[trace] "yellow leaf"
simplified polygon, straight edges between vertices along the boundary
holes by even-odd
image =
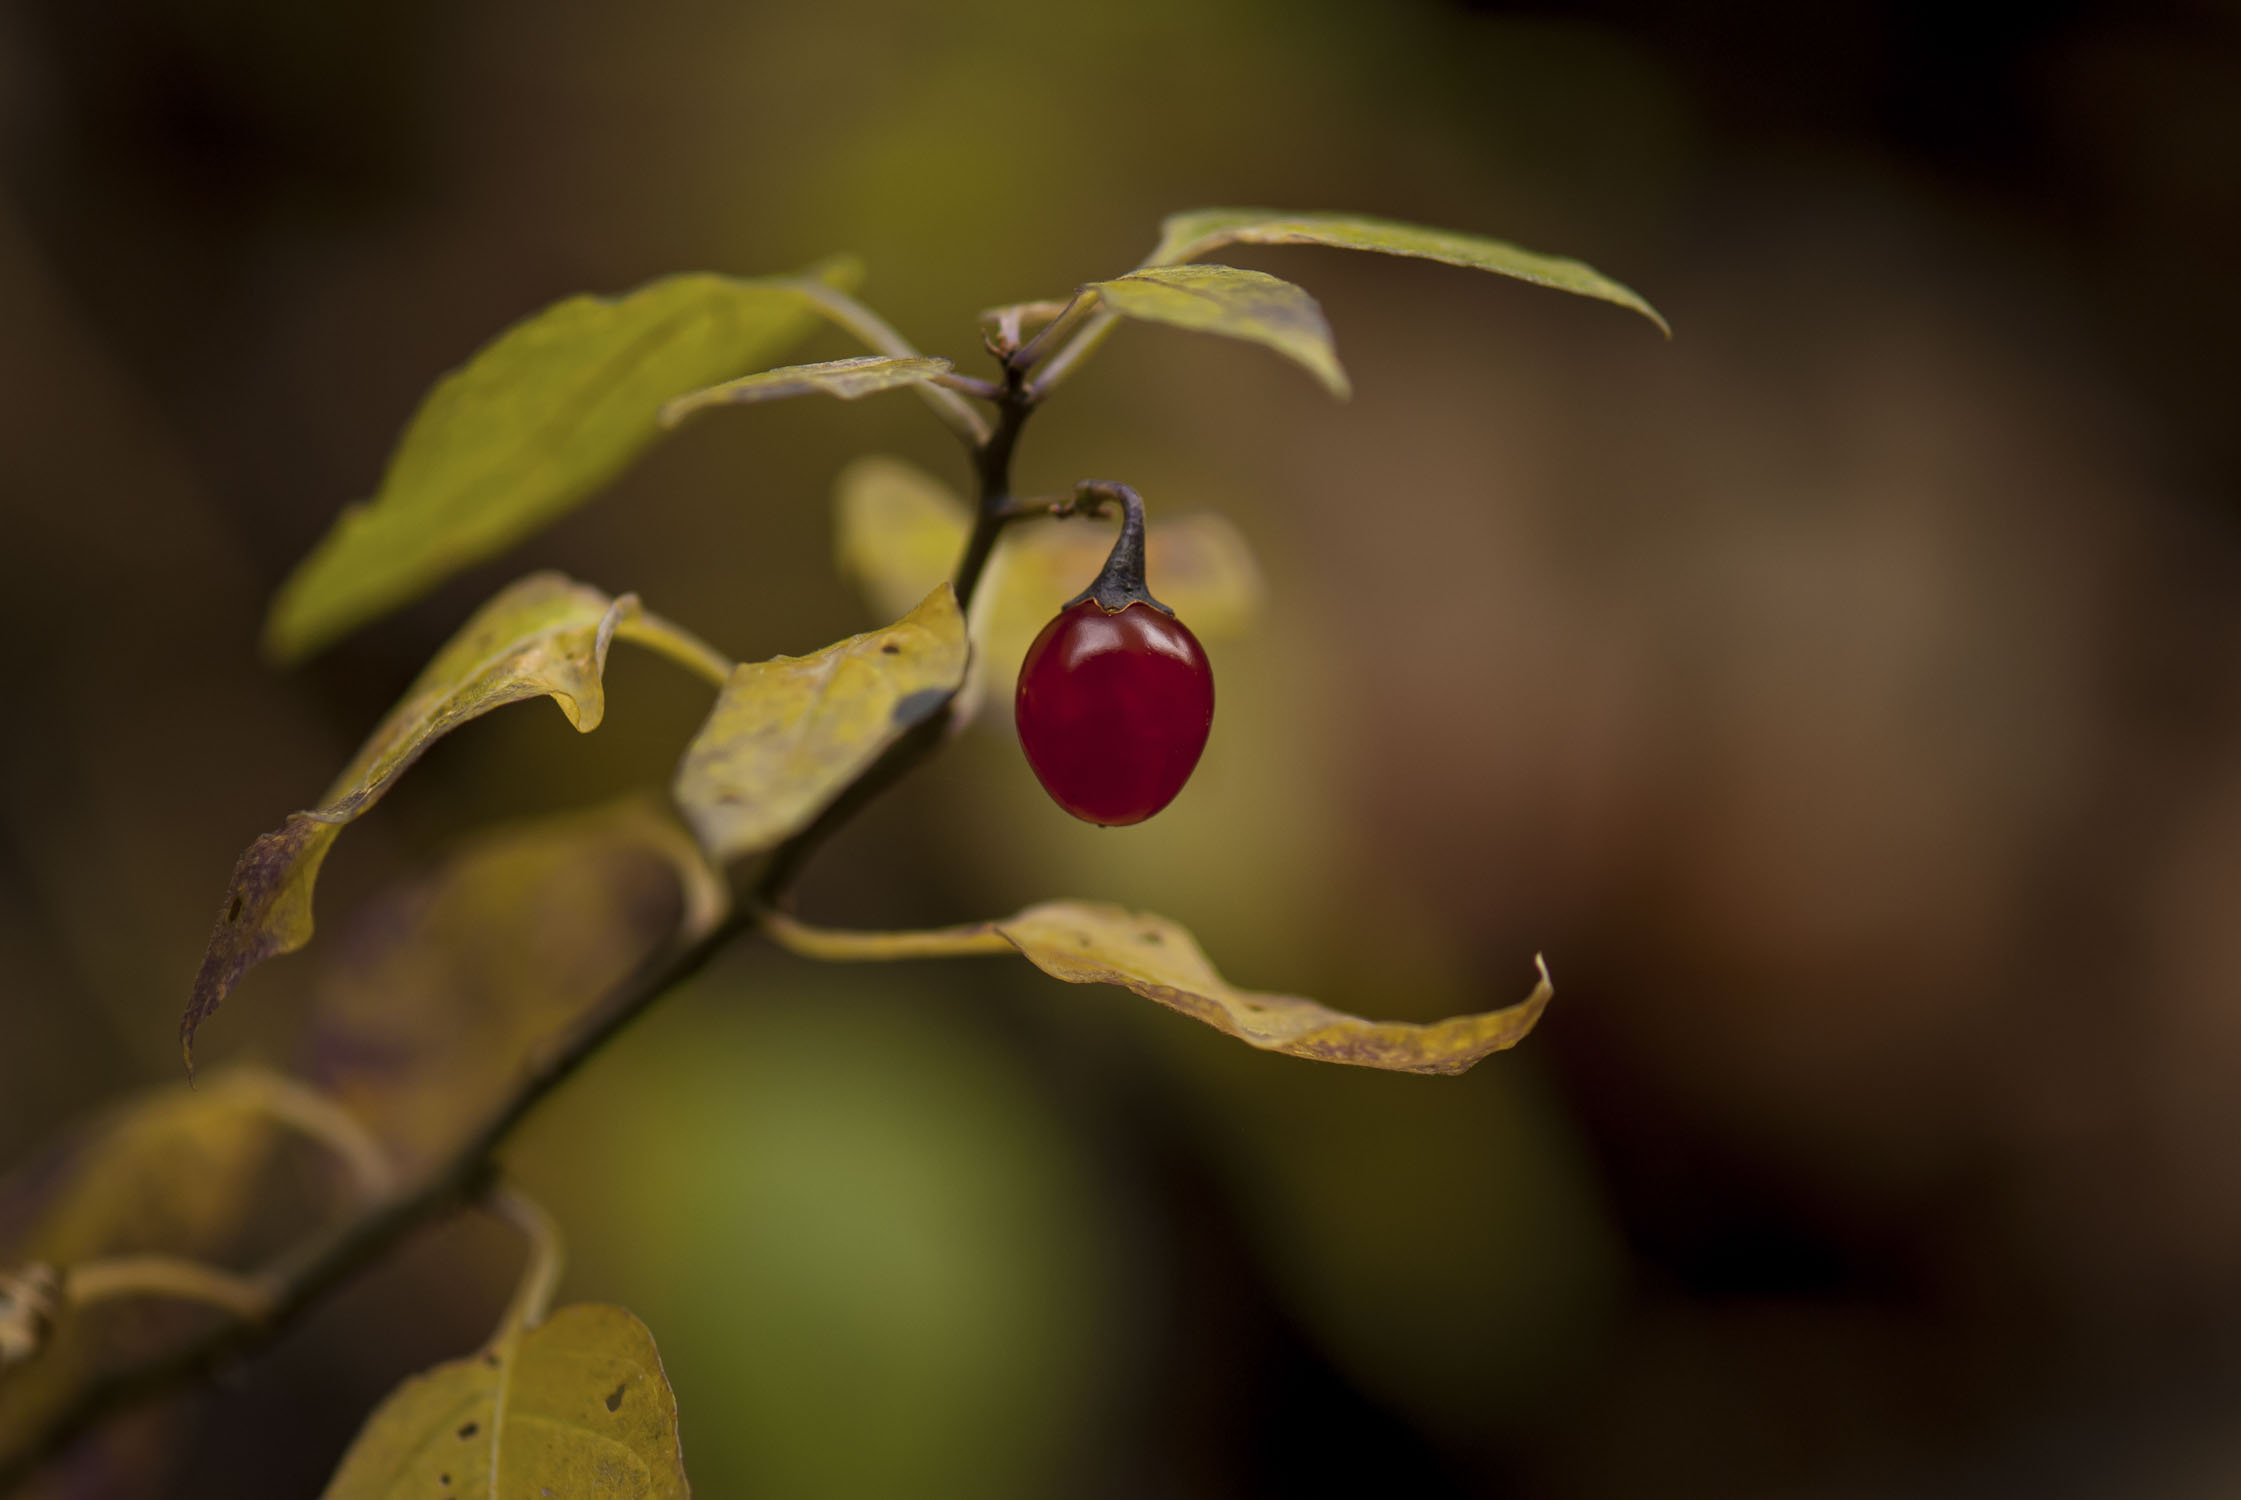
[[[738,667],[681,762],[674,784],[674,797],[712,858],[722,864],[768,849],[806,827],[896,741],[947,705],[964,679],[969,657],[965,627],[952,589],[942,582],[907,616],[890,626],[847,639],[806,657],[784,657]]]
[[[1162,223],[1162,240],[1145,263],[1148,268],[1190,261],[1228,244],[1315,245],[1431,260],[1454,266],[1487,271],[1623,306],[1642,314],[1670,336],[1666,320],[1640,295],[1578,260],[1538,253],[1487,237],[1363,216],[1224,208],[1174,214]]]
[[[992,922],[919,932],[849,932],[811,927],[777,913],[765,913],[762,921],[776,942],[805,956],[836,961],[962,956],[1015,949],[1048,974],[1070,983],[1116,984],[1204,1022],[1261,1049],[1317,1060],[1414,1073],[1460,1074],[1488,1055],[1515,1045],[1533,1028],[1553,993],[1545,966],[1531,995],[1511,1007],[1428,1023],[1369,1021],[1293,996],[1238,990],[1221,977],[1187,931],[1166,918],[1096,903],[1057,901]]]
[[[870,456],[843,470],[835,491],[836,553],[839,567],[883,617],[898,613],[954,570],[970,527],[970,508],[940,481],[902,460]],[[999,540],[972,610],[973,668],[961,701],[976,700],[984,673],[1004,687],[996,696],[1008,707],[1009,685],[1033,638],[1065,602],[1095,578],[1111,546],[1119,519],[1016,522]],[[1238,636],[1252,623],[1262,604],[1263,583],[1250,548],[1234,526],[1216,513],[1194,513],[1152,522],[1147,531],[1147,575],[1152,589],[1203,642]]]
[[[665,942],[702,936],[722,920],[729,894],[686,831],[648,799],[634,797],[605,808],[544,819],[486,834],[432,876],[377,903],[342,941],[317,990],[306,1049],[309,1074],[372,1130],[407,1173],[440,1161],[518,1085],[525,1066]]]
[[[275,1079],[267,1073],[247,1069],[222,1072],[192,1090],[183,1085],[151,1092],[95,1126],[52,1167],[61,1184],[47,1191],[21,1239],[0,1249],[0,1268],[36,1262],[61,1267],[102,1257],[151,1253],[215,1261],[238,1252],[275,1150],[287,1131],[269,1105]],[[200,1308],[177,1308],[153,1321],[124,1309],[105,1307],[61,1315],[43,1352],[0,1382],[0,1471],[90,1379],[126,1351],[141,1352],[210,1316]]]
[[[645,797],[516,826],[481,837],[430,877],[379,902],[344,939],[318,988],[305,1051],[309,1075],[374,1131],[407,1173],[440,1160],[516,1086],[535,1051],[563,1033],[664,942],[702,936],[723,918],[729,895],[686,831]]]
[[[634,594],[615,598],[547,571],[522,579],[493,597],[433,659],[313,810],[293,814],[284,826],[257,839],[238,861],[181,1024],[182,1049],[191,1066],[193,1035],[249,968],[263,959],[303,947],[312,934],[312,893],[318,870],[342,827],[369,809],[433,741],[469,720],[509,703],[550,695],[577,730],[589,733],[604,716],[602,676],[609,646],[616,633],[630,634],[642,611]],[[658,625],[647,642],[666,650],[689,638]]]
[[[1153,266],[1090,286],[1110,309],[1126,317],[1260,343],[1294,361],[1314,375],[1333,396],[1343,400],[1350,394],[1349,382],[1337,359],[1331,331],[1318,303],[1302,288],[1266,273],[1218,265]]]
[[[751,404],[817,393],[852,401],[877,392],[926,382],[952,369],[951,361],[940,357],[876,355],[862,356],[768,370],[681,395],[664,404],[658,416],[663,428],[673,428],[697,411],[716,405]]]
[[[664,401],[759,366],[805,334],[817,320],[816,289],[855,279],[854,265],[834,261],[803,275],[751,280],[705,274],[670,276],[618,298],[576,296],[546,308],[505,331],[432,389],[402,435],[375,497],[348,509],[283,585],[266,625],[266,648],[278,659],[295,660],[417,596],[458,569],[502,551],[571,510],[614,478],[662,434],[656,417]]]
[[[836,561],[840,573],[862,589],[879,619],[899,617],[951,575],[959,561],[971,524],[971,510],[945,484],[910,463],[875,454],[855,460],[843,469],[835,485]]]
[[[490,1346],[474,1357],[442,1364],[406,1381],[368,1418],[324,1493],[325,1500],[540,1500],[546,1497],[595,1497],[599,1500],[684,1500],[690,1493],[680,1453],[676,1402],[651,1335],[640,1321],[620,1306],[583,1304],[562,1309],[526,1332],[510,1322]]]

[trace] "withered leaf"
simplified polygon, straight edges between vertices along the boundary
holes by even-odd
[[[1299,1057],[1404,1072],[1458,1075],[1495,1052],[1516,1045],[1534,1026],[1554,993],[1544,965],[1536,988],[1523,1000],[1502,1009],[1426,1023],[1370,1021],[1298,997],[1236,989],[1220,976],[1188,931],[1166,918],[1099,903],[1056,900],[992,922],[917,932],[852,932],[812,927],[776,913],[764,913],[764,927],[778,943],[805,956],[838,961],[960,956],[1016,950],[1045,972],[1069,983],[1116,984],[1206,1023],[1255,1047]]]

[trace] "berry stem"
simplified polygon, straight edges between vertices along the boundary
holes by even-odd
[[[1118,503],[1123,510],[1122,526],[1102,571],[1086,590],[1066,602],[1062,608],[1093,600],[1106,614],[1115,614],[1138,602],[1171,617],[1174,611],[1150,595],[1145,579],[1145,525],[1142,499],[1132,487],[1112,481],[1081,481],[1071,501],[1054,512],[1059,515],[1101,515],[1109,503]]]

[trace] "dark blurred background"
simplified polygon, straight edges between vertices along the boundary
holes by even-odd
[[[743,657],[805,651],[870,622],[829,566],[828,484],[848,456],[876,448],[964,478],[946,436],[908,399],[757,410],[694,425],[578,517],[288,675],[259,663],[254,632],[275,583],[379,468],[420,392],[502,325],[561,295],[698,267],[755,274],[861,251],[868,298],[926,348],[976,364],[973,312],[1125,269],[1171,210],[1224,202],[1377,211],[1580,255],[1656,301],[1676,341],[1613,309],[1443,268],[1306,250],[1237,253],[1322,297],[1359,394],[1343,408],[1261,350],[1128,328],[1028,434],[1023,483],[1127,478],[1164,510],[1223,509],[1253,538],[1272,587],[1262,626],[1216,653],[1223,717],[1198,780],[1152,825],[1099,833],[1050,807],[1005,738],[984,733],[874,810],[813,871],[812,914],[853,924],[971,919],[1059,893],[1137,903],[1185,921],[1233,979],[1380,1016],[1431,1017],[1516,999],[1545,951],[1560,995],[1537,1034],[1460,1081],[1382,1076],[1264,1056],[1116,991],[1064,988],[1012,962],[825,969],[750,946],[645,1023],[550,1106],[512,1157],[573,1238],[568,1296],[620,1300],[647,1317],[681,1393],[686,1459],[706,1496],[2126,1496],[2241,1495],[2241,357],[2241,7],[2228,0],[1796,4],[834,1],[18,0],[0,10],[0,414],[0,1160],[12,1161],[122,1091],[177,1078],[174,1023],[231,860],[320,788],[417,667],[481,596],[536,564],[629,590]],[[129,1493],[309,1495],[391,1383],[484,1337],[515,1268],[505,1233],[470,1219],[427,1236],[215,1391],[184,1399]],[[662,781],[707,695],[666,664],[617,652],[607,725],[585,739],[533,704],[446,741],[341,846],[320,889],[323,943],[258,971],[203,1037],[212,1058],[279,1055],[355,910],[487,826]]]

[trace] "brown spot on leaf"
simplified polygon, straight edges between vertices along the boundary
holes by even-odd
[[[472,1438],[479,1430],[479,1423],[470,1421],[458,1427],[457,1435],[462,1441]]]
[[[901,647],[894,643],[890,642],[885,644],[880,648],[883,655],[899,655],[901,651]]]
[[[616,1388],[603,1399],[606,1409],[611,1413],[616,1412],[621,1405],[627,1385],[627,1381],[618,1384]]]

